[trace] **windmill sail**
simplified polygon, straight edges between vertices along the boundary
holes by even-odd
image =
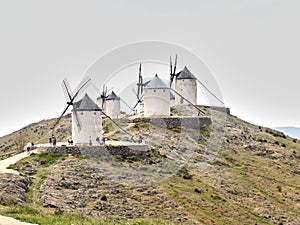
[[[176,55],[174,65],[174,69],[172,63],[172,58],[170,55],[170,87],[171,89],[172,85],[175,75],[176,76],[177,60],[177,53]]]
[[[143,102],[144,92],[143,94],[144,90],[144,86],[142,74],[142,71],[141,62],[139,66],[139,71],[137,87],[137,91],[136,93],[133,88],[133,91],[135,94],[137,98],[137,102],[135,104],[132,108],[133,109],[130,113],[135,110],[135,109],[138,105],[138,104]]]
[[[200,112],[199,113],[205,114],[205,112],[200,109],[189,100],[182,95],[173,89],[171,87],[170,90],[174,92],[174,93],[182,98],[186,101],[192,106],[196,109],[198,109],[196,110]]]
[[[57,126],[61,119],[69,108],[69,107],[74,105],[74,102],[75,100],[78,96],[80,94],[90,85],[91,81],[92,80],[88,77],[85,77],[80,83],[77,87],[74,92],[72,92],[68,81],[67,78],[64,79],[62,83],[62,85],[63,91],[67,101],[67,105],[66,107],[60,115],[60,116],[55,123],[52,128],[52,130],[54,130],[56,126]],[[80,122],[77,123],[80,124]],[[78,120],[78,117],[77,118]],[[79,126],[80,128],[80,125]]]

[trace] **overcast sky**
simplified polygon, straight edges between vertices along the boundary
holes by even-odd
[[[191,51],[203,59],[211,69],[222,93],[226,106],[230,107],[233,114],[253,123],[269,127],[282,126],[300,126],[299,103],[297,99],[299,95],[300,68],[299,64],[300,36],[299,24],[300,18],[300,1],[295,0],[162,0],[143,1],[139,0],[25,0],[0,0],[0,68],[1,80],[0,84],[1,96],[0,136],[18,129],[33,122],[58,116],[65,104],[64,96],[60,84],[64,77],[68,77],[72,86],[76,86],[89,66],[98,58],[118,46],[142,40],[158,40],[177,44]]]

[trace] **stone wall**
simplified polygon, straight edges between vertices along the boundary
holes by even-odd
[[[136,156],[146,157],[150,154],[150,150],[149,150],[147,145],[143,145],[135,144],[137,145],[121,146],[72,146],[50,147],[45,148],[43,151],[47,152],[65,154],[81,154],[88,157],[101,156],[109,155],[118,156],[125,158]]]
[[[207,117],[158,117],[152,117],[154,118],[148,117],[149,118],[144,117],[142,118],[136,118],[132,121],[135,123],[141,122],[143,123],[147,123],[155,125],[167,126],[168,129],[177,128],[185,128],[198,129],[205,126],[209,125],[212,123],[211,118]]]

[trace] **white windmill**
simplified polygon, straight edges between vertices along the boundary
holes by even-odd
[[[184,97],[182,97],[178,95],[175,97],[175,104],[178,105],[189,105],[191,101],[191,103],[196,106],[197,102],[197,80],[195,76],[190,72],[186,66],[185,66],[183,70],[177,74],[176,73],[175,86],[175,90]]]
[[[59,123],[61,119],[67,111],[70,106],[74,107],[73,108],[72,113],[72,137],[74,144],[95,144],[97,137],[101,138],[102,124],[101,114],[101,110],[91,99],[86,93],[83,98],[79,101],[75,102],[80,93],[82,93],[90,84],[91,79],[87,77],[78,85],[78,87],[72,92],[67,78],[66,77],[62,83],[63,90],[65,95],[67,99],[67,105],[60,116],[57,120],[52,128],[54,132],[54,129]]]
[[[145,86],[144,91],[144,115],[145,117],[152,116],[170,116],[170,90],[169,86],[162,81],[158,76],[157,73],[154,78]]]
[[[114,91],[112,91],[111,94],[110,94],[107,96],[105,101],[106,109],[105,113],[113,119],[117,119],[120,118],[121,113],[120,106],[120,97],[116,95]]]

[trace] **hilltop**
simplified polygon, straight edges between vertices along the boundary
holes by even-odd
[[[173,127],[165,130],[157,124],[148,124],[142,121],[135,121],[128,129],[134,134],[142,134],[146,140],[149,136],[154,141],[150,142],[151,152],[145,157],[120,157],[116,159],[106,155],[91,160],[80,155],[55,154],[49,153],[34,154],[11,167],[20,171],[21,176],[5,176],[0,178],[0,184],[14,183],[15,198],[8,198],[13,192],[4,188],[0,193],[0,201],[3,206],[1,213],[30,222],[44,224],[60,224],[80,222],[87,224],[98,224],[100,220],[105,224],[126,223],[128,219],[134,224],[288,224],[295,225],[300,223],[300,141],[289,137],[278,131],[250,124],[229,114],[224,125],[216,128],[225,133],[220,139],[222,145],[214,160],[204,160],[205,157],[212,157],[204,152],[214,129],[211,124],[201,128],[198,143],[193,142],[188,138],[182,138],[182,134],[188,132],[191,137],[196,130],[179,130]],[[26,132],[32,141],[44,140],[46,143],[51,134],[50,127],[52,119],[31,125],[19,131],[0,139],[2,146],[0,152],[3,158],[22,150],[16,147],[6,148],[14,140],[20,132]],[[123,139],[127,136],[118,130],[108,121],[104,119],[104,130],[107,136],[113,140]],[[67,116],[58,128],[62,140],[70,137],[71,118]],[[144,176],[135,168],[156,168],[151,177]],[[192,148],[192,154],[188,161],[181,159],[179,154],[188,154]],[[170,159],[175,159],[176,165],[182,169],[175,170]],[[212,114],[222,117],[222,113],[212,110]],[[146,185],[130,183],[135,181],[143,181]],[[199,169],[199,165],[205,165],[205,169]],[[185,149],[179,153],[175,149]],[[147,183],[148,179],[156,181]],[[209,114],[209,108],[204,109]],[[14,206],[21,203],[21,207]]]

